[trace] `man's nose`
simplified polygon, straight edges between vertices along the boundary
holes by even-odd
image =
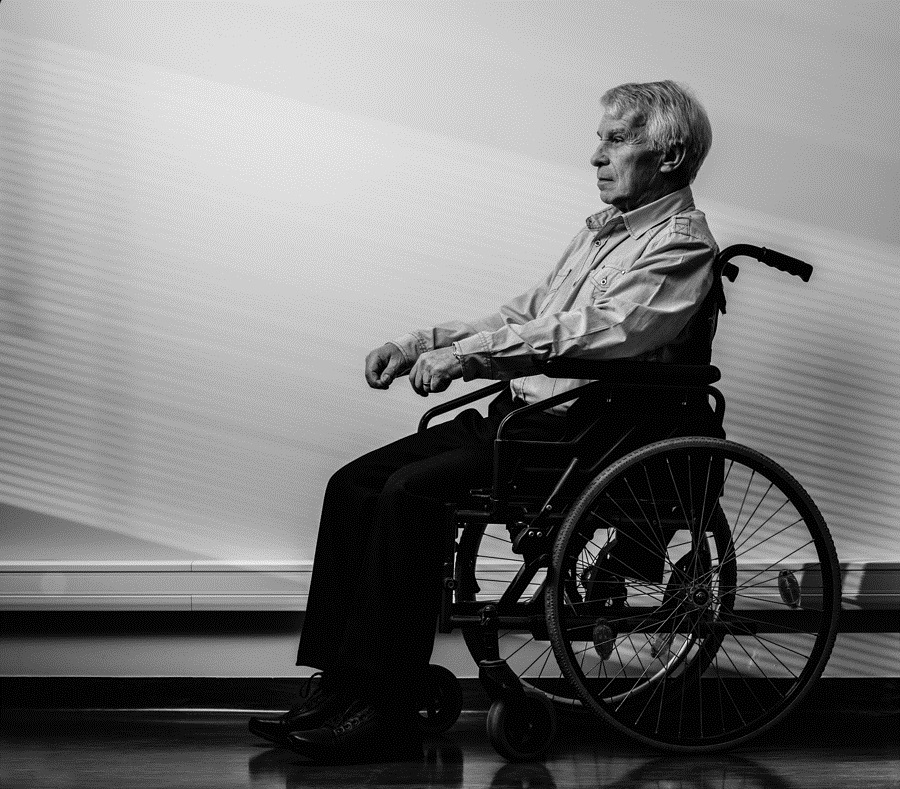
[[[593,166],[598,167],[608,164],[609,160],[605,152],[603,143],[600,143],[592,156],[590,161]]]

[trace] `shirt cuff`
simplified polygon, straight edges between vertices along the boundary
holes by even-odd
[[[425,339],[419,332],[412,332],[403,335],[396,339],[390,340],[389,342],[399,348],[407,364],[411,367],[417,360],[419,356],[429,350]]]
[[[491,361],[490,346],[490,332],[480,332],[453,343],[454,353],[460,361],[463,372],[463,380],[468,381],[476,379],[492,379],[493,366]]]

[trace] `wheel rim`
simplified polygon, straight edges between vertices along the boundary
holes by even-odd
[[[594,480],[571,508],[554,549],[553,578],[547,589],[548,627],[558,663],[580,699],[597,714],[640,740],[672,749],[713,749],[737,743],[771,726],[799,700],[824,667],[833,644],[839,600],[839,576],[833,546],[820,514],[805,492],[783,469],[757,452],[725,440],[674,439],[645,447],[616,462]],[[639,537],[662,559],[662,577],[632,578],[637,568],[614,564],[607,551],[610,541]],[[625,604],[605,602],[593,590],[605,561],[604,590],[621,583],[627,594]]]

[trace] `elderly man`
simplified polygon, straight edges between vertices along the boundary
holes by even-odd
[[[409,333],[369,353],[364,373],[369,386],[382,390],[406,372],[414,390],[422,396],[446,390],[455,378],[511,380],[508,390],[491,403],[487,417],[474,410],[362,456],[335,473],[326,489],[309,599],[296,663],[322,670],[322,681],[306,701],[279,718],[251,718],[250,731],[316,759],[385,758],[417,741],[416,701],[432,649],[440,598],[446,501],[491,482],[493,438],[503,417],[517,407],[581,385],[583,381],[546,378],[537,372],[536,363],[556,356],[601,359],[635,358],[685,362],[707,362],[708,343],[697,343],[692,320],[713,283],[712,265],[717,249],[702,212],[695,208],[690,187],[711,145],[710,123],[700,103],[682,86],[668,81],[618,86],[603,95],[597,148],[591,159],[602,201],[610,207],[589,217],[546,278],[487,317],[466,322],[456,321]],[[561,405],[531,417],[520,429],[522,437],[556,438],[565,434],[581,409]]]

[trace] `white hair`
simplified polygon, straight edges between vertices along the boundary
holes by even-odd
[[[601,106],[612,114],[621,117],[632,112],[644,127],[644,133],[648,142],[655,151],[664,152],[676,145],[683,146],[685,151],[683,166],[689,182],[693,181],[711,147],[712,139],[712,130],[706,111],[690,89],[673,81],[667,80],[658,82],[622,84],[607,91],[601,98]]]

